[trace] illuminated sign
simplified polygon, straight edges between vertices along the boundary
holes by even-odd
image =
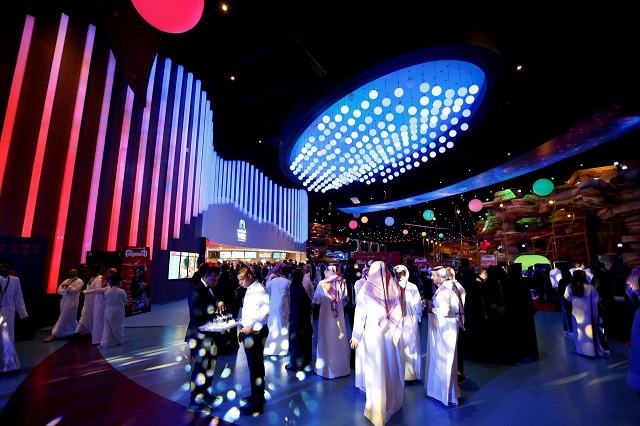
[[[247,233],[246,228],[246,224],[244,220],[240,220],[238,225],[237,232],[237,240],[240,242],[246,242]]]

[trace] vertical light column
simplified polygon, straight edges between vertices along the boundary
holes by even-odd
[[[185,179],[184,180],[188,137],[189,135],[189,126],[191,115],[191,98],[193,82],[193,75],[188,72],[182,122],[182,133],[179,152],[178,177],[176,188],[176,200],[174,208],[174,215],[173,238],[180,238],[180,231],[182,223],[183,199],[183,195]]]
[[[248,186],[249,204],[249,213],[251,218],[256,219],[256,194],[257,190],[256,179],[256,170],[254,166],[250,164],[250,182]]]
[[[92,246],[98,197],[100,182],[100,175],[107,128],[116,62],[112,52],[110,52],[108,62],[101,108],[101,112],[93,163],[86,220],[85,224],[82,251],[82,261],[86,263],[86,253],[91,250]]]
[[[184,68],[180,64],[177,68],[177,73],[175,87],[174,102],[172,112],[172,120],[167,167],[165,181],[165,186],[163,210],[160,250],[168,250],[169,226],[170,222],[169,218],[172,207],[171,201],[173,190],[175,161],[178,126],[178,121],[180,114],[180,107],[182,92],[182,83]]]
[[[47,141],[53,106],[58,80],[62,56],[68,23],[68,15],[62,14],[57,36],[50,72],[44,105],[43,112],[41,119],[35,156],[33,163],[22,232],[22,237],[30,237],[32,229],[39,187]]]
[[[283,212],[284,208],[283,197],[283,189],[282,187],[278,185],[277,187],[278,191],[278,201],[276,205],[277,207],[278,221],[278,225],[279,229],[284,230],[283,225]]]
[[[87,32],[78,82],[71,129],[68,146],[58,208],[55,232],[52,247],[51,261],[47,284],[47,294],[56,292],[62,252],[65,236],[75,165],[84,106],[86,98],[87,85],[95,36],[95,27],[90,25]]]
[[[185,213],[185,224],[190,224],[192,215],[193,193],[194,178],[197,140],[200,134],[200,128],[202,121],[200,114],[200,108],[201,102],[200,98],[201,94],[201,83],[198,79],[196,83],[194,99],[194,112],[192,120],[192,124],[189,150],[189,165],[187,169],[188,176],[187,187],[187,193]]]
[[[239,201],[239,188],[241,183],[241,179],[240,168],[239,162],[232,160],[232,166],[233,172],[235,179],[235,184],[233,188],[232,200],[236,208],[241,208]]]
[[[192,213],[193,217],[197,216],[200,209],[201,188],[202,176],[202,171],[205,159],[205,153],[204,146],[206,139],[206,121],[207,113],[206,108],[203,104],[200,114],[202,118],[198,128],[200,128],[198,137],[197,150],[197,157],[195,175],[193,203]],[[206,94],[204,91],[202,94],[202,102],[204,102]]]
[[[164,135],[168,94],[171,70],[171,59],[166,59],[164,63],[163,75],[163,79],[158,117],[157,130],[156,134],[154,158],[150,196],[149,212],[147,226],[146,241],[146,245],[150,250],[150,258],[153,257],[157,203],[159,192],[159,181]]]
[[[265,183],[264,180],[264,176],[262,172],[260,172],[259,177],[259,188],[258,195],[259,211],[258,215],[259,223],[263,223],[264,219],[264,211],[266,203],[264,192],[264,187]]]
[[[229,203],[230,198],[231,184],[232,180],[233,182],[233,177],[231,172],[229,168],[229,162],[221,158],[221,179],[223,179],[223,185],[224,191],[223,189],[224,195],[221,201],[223,203]]]
[[[253,214],[254,220],[258,220],[259,216],[260,200],[259,196],[260,180],[260,173],[258,169],[254,167],[253,186],[252,194],[253,204]]]
[[[267,209],[267,219],[269,223],[273,223],[273,206],[274,202],[273,197],[274,196],[273,191],[273,181],[269,180],[268,185],[268,189],[267,200],[268,204]]]
[[[3,179],[5,174],[9,151],[10,149],[17,110],[21,94],[28,55],[34,27],[34,17],[27,15],[24,26],[11,86],[6,110],[2,132],[0,136],[0,194],[2,194],[3,188]]]
[[[140,141],[137,155],[136,168],[133,196],[132,212],[130,226],[128,242],[129,246],[136,246],[138,242],[138,232],[140,217],[140,212],[146,163],[146,156],[148,140],[149,126],[152,105],[152,101],[155,78],[157,61],[157,55],[151,69],[146,95],[141,127]]]
[[[131,117],[134,98],[134,94],[130,87],[127,87],[127,91],[125,103],[125,108],[123,116],[122,127],[116,169],[115,184],[111,212],[107,250],[110,251],[115,251],[117,247],[117,240],[121,210],[122,197],[126,165],[126,161],[130,131]]]

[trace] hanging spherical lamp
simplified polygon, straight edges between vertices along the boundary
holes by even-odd
[[[478,212],[483,208],[483,204],[481,200],[477,199],[473,199],[469,202],[468,206],[470,211],[471,210],[473,212]]]
[[[533,185],[533,191],[536,195],[541,196],[546,196],[552,193],[554,188],[554,185],[552,181],[548,179],[538,179]]]
[[[151,25],[161,31],[174,34],[183,33],[190,30],[198,23],[202,16],[204,8],[204,0],[132,0],[132,4],[143,19]]]

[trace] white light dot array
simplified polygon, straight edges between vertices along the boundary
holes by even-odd
[[[385,182],[419,167],[429,159],[444,154],[453,147],[469,128],[469,121],[482,102],[486,84],[484,72],[475,64],[459,60],[436,60],[415,65],[394,71],[353,90],[314,119],[300,135],[289,155],[290,169],[309,191],[324,192],[355,182],[374,183],[378,175]]]

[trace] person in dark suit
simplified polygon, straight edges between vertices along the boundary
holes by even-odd
[[[312,314],[312,302],[310,297],[303,285],[304,274],[301,268],[293,269],[290,290],[289,342],[289,346],[290,362],[284,367],[290,371],[300,371],[304,369],[312,363],[312,339],[313,335]]]
[[[212,382],[217,356],[217,346],[212,333],[200,332],[199,327],[213,321],[215,313],[225,310],[224,302],[217,300],[213,292],[213,288],[217,283],[221,272],[219,266],[211,266],[206,268],[201,279],[195,283],[188,296],[189,313],[190,317],[185,339],[190,349],[191,365],[190,395],[189,409],[200,412],[211,412],[212,397],[209,392]]]

